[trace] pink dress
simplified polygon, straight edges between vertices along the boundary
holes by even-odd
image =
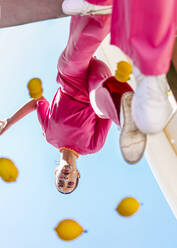
[[[38,100],[37,107],[38,118],[42,127],[44,135],[47,141],[58,149],[65,147],[70,148],[83,155],[86,154],[94,153],[100,150],[104,144],[111,125],[110,117],[119,124],[118,114],[120,107],[120,100],[123,93],[132,89],[126,84],[121,84],[120,91],[117,95],[117,108],[110,104],[106,104],[103,96],[99,93],[96,100],[103,106],[103,115],[101,119],[95,112],[90,101],[90,96],[91,92],[99,92],[103,87],[104,82],[109,81],[116,81],[111,75],[109,68],[102,62],[92,57],[100,43],[108,33],[110,29],[110,16],[76,16],[71,18],[70,31],[69,39],[66,47],[59,59],[58,64],[58,70],[57,81],[62,87],[58,89],[51,104],[49,104],[47,100]],[[107,92],[109,91],[104,88]]]

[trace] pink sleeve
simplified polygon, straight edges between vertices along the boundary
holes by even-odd
[[[37,111],[38,119],[43,129],[45,130],[45,125],[44,121],[47,113],[47,111],[49,107],[49,102],[44,98],[43,100],[39,100],[37,103]]]

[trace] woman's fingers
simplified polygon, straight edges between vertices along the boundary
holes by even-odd
[[[0,121],[0,132],[3,130],[4,126],[4,121]]]
[[[7,123],[6,119],[5,121],[1,121],[0,119],[0,136],[5,130],[5,128],[7,124]]]

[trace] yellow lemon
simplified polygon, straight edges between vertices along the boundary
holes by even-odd
[[[129,197],[122,199],[122,200],[118,205],[117,209],[116,209],[118,213],[122,216],[126,217],[131,216],[137,212],[140,206],[140,204],[135,198],[131,197]]]
[[[28,86],[30,96],[33,98],[37,99],[41,97],[43,92],[42,85],[42,83],[40,79],[38,78],[35,78],[31,79],[28,83],[27,88]]]
[[[132,72],[132,68],[131,64],[126,61],[120,61],[117,65],[117,70],[115,71],[115,75],[116,79],[120,82],[126,82],[130,79],[130,75]]]
[[[75,239],[79,236],[84,232],[83,228],[75,221],[71,219],[66,219],[64,220],[63,220],[59,223],[55,229],[56,232],[59,237],[60,238],[65,241],[71,241]]]
[[[13,162],[9,159],[5,158],[0,158],[0,175],[3,180],[7,182],[12,182],[16,181],[16,180],[18,176],[18,171],[16,167]]]

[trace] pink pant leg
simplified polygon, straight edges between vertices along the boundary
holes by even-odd
[[[100,118],[105,119],[109,119],[113,121],[118,125],[120,125],[120,112],[121,98],[124,93],[128,91],[133,91],[131,87],[126,83],[121,83],[116,80],[111,74],[110,70],[109,69],[105,63],[95,58],[93,58],[90,63],[89,66],[89,73],[88,82],[89,90],[90,102],[95,112]],[[117,91],[112,93],[109,89],[108,84],[115,85],[116,85],[117,89]]]
[[[66,47],[59,59],[58,64],[58,74],[57,81],[63,86],[63,90],[68,94],[82,101],[87,100],[89,101],[87,81],[87,72],[89,63],[91,58],[98,47],[110,30],[110,15],[105,15],[103,16],[75,16],[71,18],[70,31],[69,39]]]
[[[99,5],[112,5],[113,0],[85,0],[88,2],[92,4]]]
[[[171,56],[176,34],[177,28],[177,0],[115,0],[113,2],[113,9],[111,29],[111,43],[118,46],[122,50],[130,57],[131,57],[136,66],[140,69],[143,74],[150,75],[158,75],[162,74],[167,73],[170,64]]]

